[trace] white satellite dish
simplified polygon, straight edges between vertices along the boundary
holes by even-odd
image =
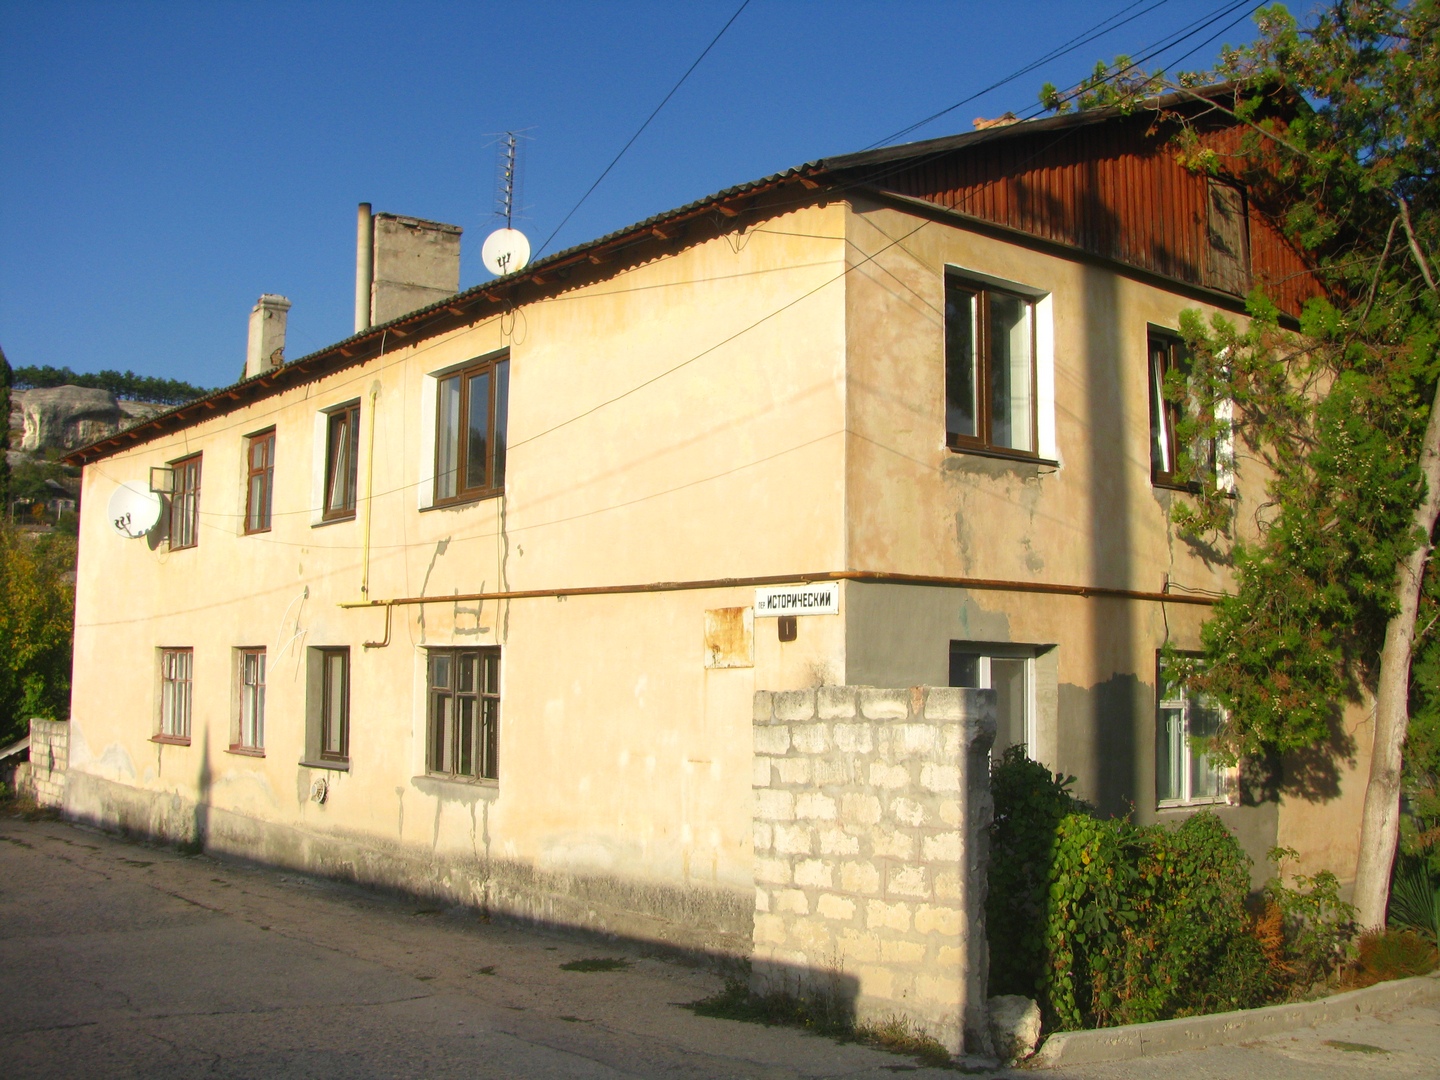
[[[159,495],[149,490],[145,484],[133,481],[128,481],[121,484],[112,495],[108,504],[108,515],[114,529],[121,536],[133,539],[142,538],[152,530],[159,521],[163,506]]]
[[[482,260],[486,268],[495,275],[502,276],[518,271],[529,262],[531,251],[528,239],[519,231],[505,226],[488,235],[482,247]]]

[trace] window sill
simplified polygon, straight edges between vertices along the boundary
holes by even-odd
[[[190,746],[192,741],[190,737],[160,734],[156,734],[151,737],[150,741],[165,745]]]
[[[167,550],[172,553],[182,551],[192,550],[198,547],[198,544],[191,544],[187,545],[168,545]]]
[[[267,527],[254,529],[248,529],[244,530],[243,535],[247,536],[267,534],[273,530],[268,525]]]
[[[440,503],[436,503],[420,508],[420,513],[426,513],[434,511],[465,509],[485,501],[497,498],[504,494],[503,490],[489,492],[469,497]]]
[[[323,518],[317,521],[313,521],[311,527],[317,528],[356,521],[356,515],[353,511],[347,515],[328,518]]]
[[[227,753],[243,756],[258,758],[265,758],[265,752],[264,748],[248,747],[233,745],[227,748]]]
[[[300,760],[299,765],[307,768],[347,772],[351,769],[349,759],[342,760],[322,759],[310,759],[306,758]]]
[[[460,792],[469,792],[476,798],[492,801],[498,797],[499,791],[498,779],[474,779],[450,775],[428,773],[412,777],[411,785],[421,792],[432,795],[447,795],[452,798],[461,797]]]
[[[1204,797],[1187,801],[1171,800],[1162,801],[1157,803],[1157,812],[1182,811],[1208,807],[1234,805],[1231,799],[1227,796]]]
[[[949,452],[959,455],[977,456],[1048,467],[1057,469],[1061,466],[1058,460],[1041,457],[1037,455],[988,447],[963,445],[959,446],[947,443],[946,447]]]

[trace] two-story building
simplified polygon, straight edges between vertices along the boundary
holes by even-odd
[[[262,347],[247,379],[73,453],[84,474],[67,814],[264,860],[554,921],[721,951],[748,952],[753,901],[751,700],[755,692],[827,684],[977,686],[997,691],[1000,745],[1021,742],[1105,810],[1157,821],[1214,806],[1259,861],[1276,842],[1301,849],[1308,864],[1352,877],[1368,733],[1356,732],[1359,759],[1324,799],[1292,794],[1281,771],[1254,785],[1210,763],[1197,743],[1214,716],[1159,676],[1161,646],[1195,647],[1209,599],[1231,585],[1223,553],[1188,541],[1174,529],[1176,414],[1157,386],[1184,354],[1177,330],[1183,309],[1243,317],[1243,295],[1257,282],[1292,316],[1315,287],[1301,260],[1240,186],[1178,165],[1158,113],[1098,110],[818,161],[710,196],[381,323],[289,364]],[[119,536],[101,511],[121,483],[164,490],[161,523],[138,540]],[[1265,494],[1244,447],[1219,446],[1214,483],[1231,486],[1244,524]],[[1216,112],[1197,122],[1215,147],[1234,146],[1237,132]],[[759,590],[809,584],[805,605],[790,611]]]

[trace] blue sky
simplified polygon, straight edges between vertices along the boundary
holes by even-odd
[[[495,132],[525,128],[521,227],[539,247],[739,6],[740,1],[673,3],[173,3],[28,3],[0,0],[0,342],[12,364],[126,369],[213,386],[234,381],[243,366],[248,312],[262,291],[291,298],[287,354],[292,360],[349,335],[353,317],[355,204],[463,225],[462,288],[487,279],[478,251],[494,219]],[[974,117],[1032,110],[1040,83],[1074,84],[1099,58],[1140,51],[1185,25],[1234,7],[1219,0],[829,3],[754,0],[547,250],[558,250],[725,187],[825,155],[863,149],[1007,76],[1114,15],[1130,22],[907,135],[910,140],[969,130]],[[1156,59],[1188,68],[1208,66],[1224,43],[1249,41],[1254,29],[1242,7]]]

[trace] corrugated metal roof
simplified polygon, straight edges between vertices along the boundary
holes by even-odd
[[[131,427],[72,451],[64,460],[71,464],[85,464],[216,415],[221,415],[251,401],[276,394],[370,359],[370,347],[378,348],[389,334],[426,336],[455,328],[453,324],[420,327],[431,318],[504,293],[521,281],[537,281],[547,274],[603,249],[646,238],[654,228],[689,218],[752,194],[802,180],[815,187],[835,186],[841,175],[851,175],[879,165],[927,159],[959,150],[1036,134],[1105,123],[1134,113],[1114,107],[1089,110],[844,155],[827,157],[728,188],[545,257],[509,275],[492,280],[342,340],[273,370],[219,389],[199,399],[167,410]],[[1172,109],[1233,92],[1234,86],[1226,84],[1153,98],[1140,107],[1149,110]],[[461,318],[461,324],[490,316],[488,311]]]

